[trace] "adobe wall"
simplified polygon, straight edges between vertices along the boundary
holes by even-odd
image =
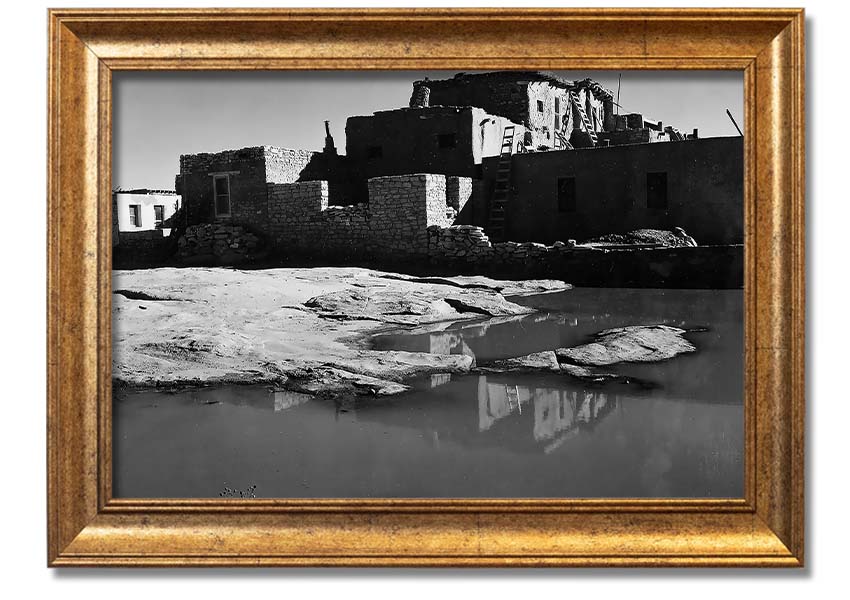
[[[562,131],[564,127],[564,117],[567,117],[566,134],[568,138],[575,121],[572,117],[573,109],[566,89],[552,85],[547,82],[532,82],[528,87],[528,124],[531,131],[531,147],[536,149],[542,146],[552,148],[555,144],[555,131]],[[559,104],[559,111],[556,119],[555,106],[556,97]],[[543,111],[541,112],[538,107],[538,101],[543,103]]]
[[[469,177],[476,176],[476,156],[480,156],[480,148],[476,148],[475,138],[480,135],[473,123],[473,109],[445,107],[403,109],[379,112],[369,116],[349,117],[346,123],[346,152],[350,167],[353,199],[357,202],[366,202],[368,198],[368,180],[375,177],[399,175],[414,173],[433,173]],[[442,134],[456,134],[456,144],[454,148],[439,147],[438,136]],[[380,147],[381,156],[370,155],[370,148]]]
[[[670,141],[667,133],[657,131],[647,128],[640,128],[638,129],[626,129],[613,131],[599,132],[597,135],[600,146],[613,145],[620,145],[661,142]]]
[[[566,130],[567,139],[572,129],[580,127],[581,120],[569,99],[568,91],[564,86],[545,80],[535,80],[535,74],[519,72],[515,73],[501,72],[435,81],[414,82],[414,88],[424,86],[430,88],[429,101],[431,106],[469,106],[480,107],[490,114],[502,116],[517,124],[527,123],[529,127],[529,145],[535,149],[542,146],[551,148],[555,146],[554,131]],[[612,127],[613,105],[611,101],[597,96],[589,85],[581,85],[576,89],[579,99],[598,131]],[[559,109],[556,119],[555,106],[555,97],[559,99]],[[538,110],[538,101],[543,103],[543,111]]]
[[[169,228],[169,222],[179,207],[181,199],[180,195],[168,194],[132,193],[119,191],[113,193],[113,200],[115,212],[113,216],[117,221],[119,231],[127,232],[157,229],[156,222],[155,206],[163,206],[163,223],[159,228]],[[139,215],[142,222],[132,226],[131,221],[129,207],[137,204],[140,208]]]
[[[512,159],[511,186],[514,191],[507,205],[507,236],[512,240],[550,243],[569,238],[581,241],[609,233],[621,233],[641,228],[671,229],[682,226],[700,245],[743,243],[743,143],[741,137],[725,137],[639,145],[602,147],[569,151],[519,154]],[[667,210],[647,208],[646,176],[647,172],[667,172]],[[557,181],[558,177],[575,177],[576,193],[576,212],[558,211]],[[485,161],[484,198],[474,203],[474,224],[486,226],[487,185],[495,175],[496,160]]]
[[[470,106],[479,107],[491,114],[506,117],[515,123],[521,124],[528,116],[528,90],[529,81],[505,72],[479,75],[467,78],[453,78],[445,80],[422,82],[414,82],[414,86],[418,83],[422,83],[430,88],[429,102],[431,106]]]

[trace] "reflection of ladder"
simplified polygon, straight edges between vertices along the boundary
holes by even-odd
[[[521,404],[519,398],[518,386],[514,385],[514,386],[505,385],[508,407],[511,412],[518,411],[521,415]]]
[[[511,163],[514,141],[515,125],[507,125],[504,130],[494,187],[490,205],[488,236],[495,241],[502,241],[505,234],[505,208],[508,200],[510,180]]]
[[[589,135],[594,145],[594,146],[599,142],[593,125],[590,121],[586,112],[580,101],[576,91],[570,91],[569,93],[571,101],[576,108],[578,112],[585,129]]]

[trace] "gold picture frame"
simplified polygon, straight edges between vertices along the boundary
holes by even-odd
[[[797,9],[589,9],[137,10],[50,10],[49,16],[48,345],[48,565],[59,566],[802,566],[804,537],[804,12]],[[111,78],[113,70],[236,69],[731,69],[743,71],[745,87],[745,497],[725,500],[462,500],[139,500],[111,498]]]

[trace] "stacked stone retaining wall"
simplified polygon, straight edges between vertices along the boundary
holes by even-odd
[[[571,240],[547,245],[530,242],[506,242],[492,243],[480,227],[462,225],[446,227],[429,227],[429,262],[433,268],[450,272],[465,272],[502,277],[550,277],[565,280],[575,285],[613,287],[709,288],[713,289],[740,288],[743,284],[743,245],[660,248],[622,248],[612,249],[577,245]]]
[[[247,230],[243,226],[218,223],[189,226],[177,242],[177,256],[180,261],[187,264],[202,263],[225,264],[237,264],[261,257],[263,250],[263,243],[259,236]]]

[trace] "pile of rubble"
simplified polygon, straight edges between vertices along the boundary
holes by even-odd
[[[428,228],[429,238],[429,255],[434,262],[454,262],[461,261],[473,263],[533,263],[542,259],[551,258],[570,252],[576,247],[575,241],[557,242],[550,246],[533,242],[504,242],[492,243],[481,227],[466,225],[458,225],[447,227],[432,226]]]
[[[492,254],[492,246],[488,237],[484,232],[483,228],[469,225],[459,225],[447,227],[433,226],[428,228],[429,238],[429,256],[471,261],[480,256]]]
[[[214,259],[217,263],[233,264],[258,257],[263,244],[259,237],[247,230],[243,226],[214,223],[216,224],[202,224],[188,227],[178,241],[178,248],[177,255],[180,259],[201,258]]]

